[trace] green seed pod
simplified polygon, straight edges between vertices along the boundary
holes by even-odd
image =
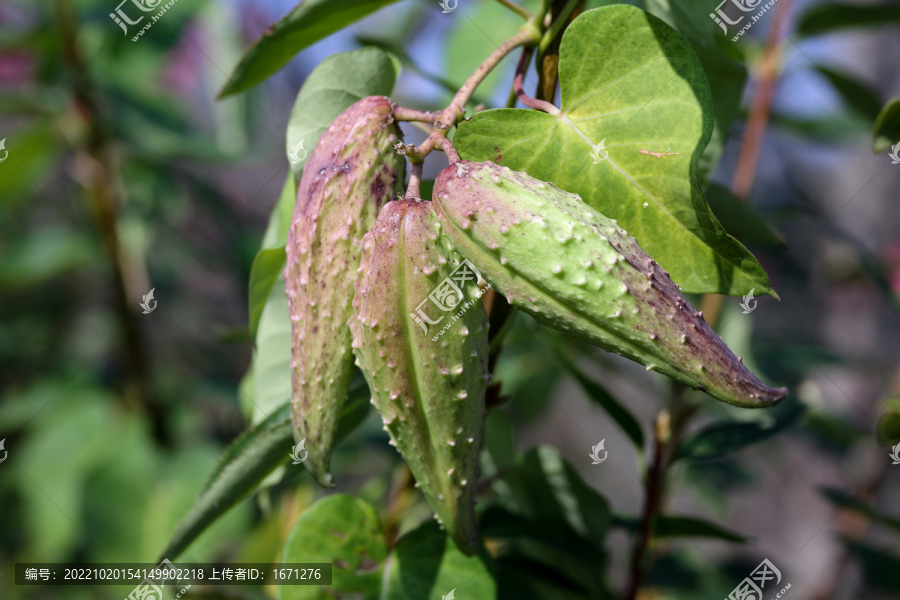
[[[363,236],[374,222],[381,207],[401,192],[405,173],[405,160],[390,149],[402,136],[392,117],[392,104],[388,98],[374,96],[361,99],[337,117],[311,152],[300,182],[286,249],[285,279],[292,324],[292,380],[291,413],[296,441],[306,440],[308,455],[305,465],[322,486],[334,487],[330,470],[330,459],[338,418],[346,398],[353,375],[351,336],[346,324],[352,312],[351,303]]]
[[[471,263],[446,258],[440,249],[438,227],[430,201],[401,200],[389,203],[382,211],[371,231],[365,237],[354,302],[355,316],[349,320],[353,336],[353,348],[392,442],[404,458],[439,520],[464,554],[474,554],[478,548],[474,510],[475,486],[477,482],[488,373],[488,321],[476,282],[480,275]]]
[[[515,306],[544,324],[631,359],[732,405],[762,408],[786,398],[786,388],[774,389],[762,383],[746,368],[688,302],[663,269],[643,251],[636,241],[615,223],[582,202],[579,197],[521,173],[494,164],[458,161],[440,173],[432,194],[444,234],[462,255],[477,264],[486,280]]]

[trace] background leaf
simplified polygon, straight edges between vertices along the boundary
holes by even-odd
[[[855,110],[862,116],[874,124],[881,108],[881,102],[877,94],[866,84],[852,76],[826,67],[816,66],[816,70],[826,77],[851,108]]]
[[[753,208],[748,200],[742,200],[733,195],[729,189],[717,183],[710,183],[706,189],[706,196],[708,203],[714,214],[728,234],[745,243],[757,243],[775,246],[785,246],[783,241],[769,226],[766,222]]]
[[[181,523],[161,556],[172,558],[185,548],[211,524],[241,499],[253,492],[264,479],[278,467],[287,462],[294,442],[289,403],[285,403],[261,423],[245,432],[225,450],[207,482],[188,513]],[[368,388],[361,374],[357,372],[339,419],[335,442],[340,442],[356,429],[366,418],[370,409]]]
[[[772,437],[796,421],[804,410],[801,404],[789,400],[771,411],[776,414],[775,423],[768,427],[756,422],[721,422],[710,425],[687,437],[679,447],[676,459],[685,458],[696,460],[718,458],[730,454],[750,445],[761,442]]]
[[[886,592],[891,595],[896,595],[897,587],[897,575],[900,571],[900,558],[886,550],[866,543],[848,540],[843,541],[851,551],[861,559],[865,573],[866,583],[872,587]]]
[[[900,96],[893,98],[885,104],[877,116],[873,130],[873,148],[874,152],[879,153],[886,151],[893,145],[900,142]]]
[[[299,52],[305,48],[373,12],[397,0],[303,0],[286,16],[272,25],[256,42],[247,49],[234,69],[230,78],[220,94],[222,98],[256,85],[277,71]]]
[[[900,443],[900,398],[888,398],[883,404],[881,408],[876,427],[876,431],[879,442],[883,445],[890,446]]]
[[[281,273],[286,261],[285,246],[276,248],[260,250],[253,262],[249,282],[249,324],[251,337],[255,338],[260,318],[264,307],[272,291],[274,283]]]
[[[798,17],[796,28],[798,34],[806,37],[823,34],[850,28],[886,25],[900,21],[900,6],[880,4],[854,4],[833,3],[814,5]]]
[[[374,47],[366,47],[355,51],[335,54],[322,61],[307,78],[298,94],[288,122],[286,137],[286,150],[289,154],[293,146],[303,139],[303,148],[309,153],[313,150],[320,137],[335,118],[356,101],[372,95],[390,95],[401,69],[399,61],[382,50]],[[290,166],[298,181],[305,161]]]
[[[505,109],[482,111],[460,125],[455,140],[461,155],[469,160],[496,162],[579,194],[586,203],[618,222],[680,283],[685,292],[743,295],[753,288],[774,295],[767,276],[751,253],[722,229],[707,205],[697,181],[696,163],[711,135],[713,124],[711,99],[707,79],[694,51],[677,32],[655,17],[631,6],[615,5],[585,12],[572,23],[563,37],[559,70],[563,115],[559,117],[533,110]],[[609,158],[595,164],[590,156],[594,145],[605,140]],[[646,152],[676,153],[655,158]]]
[[[640,425],[632,414],[614,398],[610,395],[608,391],[590,378],[573,363],[567,359],[559,358],[576,379],[590,400],[600,405],[623,430],[635,445],[638,451],[642,451],[644,442],[643,433]]]
[[[332,562],[332,586],[285,585],[277,587],[279,600],[332,600],[336,597],[353,598],[360,600],[378,600],[387,552],[386,544],[376,509],[363,500],[340,493],[322,498],[307,509],[295,522],[285,542],[281,558],[282,562]]]
[[[523,458],[518,468],[501,478],[510,491],[506,496],[506,503],[516,514],[554,524],[558,527],[567,527],[585,539],[599,541],[604,538],[609,526],[609,508],[605,499],[583,481],[578,474],[552,446],[543,445],[528,452]]]
[[[160,558],[174,559],[207,527],[256,487],[279,465],[288,460],[292,438],[292,430],[289,414],[289,407],[285,405],[261,423],[243,434],[224,452],[212,474],[192,507],[179,526],[164,550],[159,554]]]
[[[841,490],[834,488],[824,487],[819,490],[826,498],[839,507],[859,513],[871,520],[880,523],[889,527],[900,533],[900,519],[884,514],[868,504],[849,494]]]
[[[718,539],[726,541],[742,543],[747,542],[749,538],[702,519],[690,517],[667,515],[659,515],[655,524],[655,535],[660,538],[685,537],[698,537]]]

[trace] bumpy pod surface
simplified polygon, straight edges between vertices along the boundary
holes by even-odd
[[[440,522],[466,555],[478,551],[474,506],[475,487],[479,471],[478,453],[482,435],[485,393],[488,382],[488,321],[476,282],[479,276],[470,263],[449,258],[441,252],[438,228],[430,201],[400,200],[389,203],[380,214],[372,230],[365,237],[354,302],[355,316],[350,319],[354,350],[392,442],[405,459]]]
[[[750,372],[687,301],[665,271],[614,220],[608,219],[581,201],[579,197],[521,173],[494,164],[459,161],[439,174],[432,194],[444,234],[462,255],[477,264],[485,279],[518,308],[534,316],[539,322],[631,359],[727,403],[745,407],[765,407],[786,398],[787,389],[767,387]]]
[[[300,182],[286,249],[285,279],[292,324],[292,384],[291,413],[296,441],[305,439],[308,456],[305,465],[322,486],[334,487],[330,470],[330,458],[338,419],[352,379],[354,362],[347,320],[352,312],[353,285],[358,267],[362,238],[374,222],[379,210],[402,189],[406,161],[390,148],[402,137],[393,121],[391,101],[387,98],[374,96],[361,99],[337,117],[311,152]]]

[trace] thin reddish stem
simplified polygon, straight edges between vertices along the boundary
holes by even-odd
[[[526,106],[533,109],[542,111],[555,116],[559,116],[561,112],[556,106],[549,102],[538,100],[527,95],[523,89],[523,85],[524,75],[527,70],[533,50],[530,48],[524,48],[518,64],[513,84],[513,89],[520,102]]]

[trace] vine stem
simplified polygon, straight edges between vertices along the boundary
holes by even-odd
[[[658,414],[654,430],[654,440],[653,453],[646,479],[645,499],[639,533],[635,541],[631,559],[631,570],[625,600],[635,600],[639,589],[644,570],[645,557],[651,540],[654,523],[658,507],[661,501],[665,460],[665,449],[671,435],[669,412],[664,409]]]
[[[527,69],[533,50],[530,48],[524,48],[520,58],[513,84],[513,91],[518,98],[524,105],[534,109],[542,111],[555,116],[560,116],[562,113],[556,106],[549,102],[542,100],[538,100],[527,95],[523,88],[523,84],[524,74]]]
[[[409,158],[411,163],[420,162],[438,146],[447,153],[451,160],[460,160],[454,149],[449,153],[447,148],[452,146],[446,138],[447,132],[464,118],[465,106],[483,80],[499,63],[510,52],[517,47],[525,45],[536,45],[540,39],[540,33],[529,20],[515,35],[504,42],[479,66],[456,93],[447,107],[439,112],[418,111],[394,105],[394,117],[400,121],[414,121],[431,123],[433,127],[432,132],[418,147],[404,147],[404,152]]]
[[[441,150],[445,152],[451,164],[457,162],[461,160],[459,155],[452,143],[449,139],[445,137],[441,137],[438,142]]]
[[[411,162],[411,169],[410,178],[406,194],[406,197],[420,198],[421,178],[422,178],[423,164],[422,162]]]
[[[516,4],[510,0],[497,0],[499,3],[528,20],[532,19],[533,17],[532,13],[527,9],[520,5]]]
[[[527,23],[517,34],[501,44],[476,70],[467,80],[456,94],[450,104],[442,111],[440,122],[446,125],[446,129],[463,119],[465,105],[483,80],[509,52],[519,46],[530,44],[535,44],[540,41],[540,36],[536,29],[529,27]]]

